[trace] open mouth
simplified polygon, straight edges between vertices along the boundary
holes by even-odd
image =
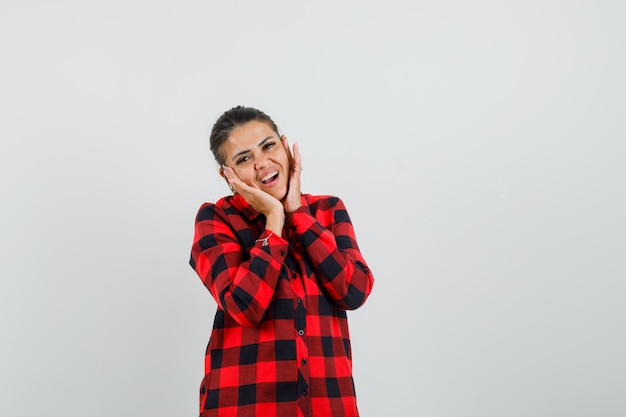
[[[271,173],[260,179],[260,181],[259,182],[264,185],[266,185],[270,184],[277,179],[278,175],[278,172],[276,171]]]

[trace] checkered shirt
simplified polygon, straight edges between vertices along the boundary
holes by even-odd
[[[286,217],[283,236],[275,235],[265,228],[265,217],[255,210],[238,194],[201,206],[197,215],[190,263],[212,295],[217,305],[213,328],[205,356],[205,375],[200,388],[200,417],[243,417],[250,416],[273,417],[358,417],[352,372],[351,349],[346,310],[356,309],[364,303],[372,289],[373,277],[358,248],[352,224],[343,202],[337,197],[303,195],[301,208]]]

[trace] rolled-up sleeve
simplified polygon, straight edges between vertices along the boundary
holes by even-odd
[[[266,239],[267,245],[260,241],[248,250],[243,247],[230,224],[223,208],[211,203],[206,203],[200,207],[196,218],[194,236],[191,253],[190,264],[211,294],[220,308],[226,311],[235,321],[244,326],[257,326],[266,314],[273,297],[288,248],[288,242],[265,229],[259,239]]]
[[[374,281],[373,276],[360,251],[356,241],[354,229],[344,204],[338,197],[328,197],[314,203],[315,207],[313,214],[309,204],[304,204],[287,218],[286,223],[287,237],[293,241],[298,241],[303,245],[306,255],[312,263],[320,284],[326,295],[339,309],[350,310],[360,307],[371,293]]]

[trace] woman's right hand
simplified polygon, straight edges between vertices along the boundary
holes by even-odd
[[[271,230],[279,236],[281,236],[284,223],[284,208],[281,202],[271,195],[257,188],[250,186],[240,179],[238,175],[229,166],[223,166],[222,168],[225,178],[232,187],[234,192],[238,193],[258,212],[266,216],[266,228]]]

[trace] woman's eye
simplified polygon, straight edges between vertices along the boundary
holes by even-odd
[[[241,158],[236,161],[236,164],[239,165],[240,165],[245,162],[249,160],[250,158],[249,156],[245,156]]]
[[[265,143],[264,149],[266,149],[267,150],[272,148],[275,144],[275,142],[270,142],[266,144]]]

